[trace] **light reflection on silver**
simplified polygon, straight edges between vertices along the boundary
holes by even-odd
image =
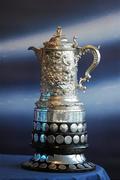
[[[76,155],[76,158],[79,163],[83,163],[84,160],[85,162],[85,158],[81,155],[83,154],[79,155],[80,154]]]
[[[46,123],[42,123],[42,127],[41,125],[42,131],[44,131],[44,132],[49,130],[49,125]]]
[[[68,131],[68,125],[66,124],[61,124],[60,127],[61,132],[65,133],[66,132]]]
[[[41,134],[40,139],[41,143],[45,143],[46,141],[46,136],[43,134]]]
[[[71,132],[75,133],[77,130],[77,123],[76,125],[75,123],[71,125],[70,128]]]
[[[79,121],[77,122],[84,122],[85,120],[85,111],[81,112],[80,111],[79,117]]]
[[[65,139],[65,143],[67,144],[71,144],[72,142],[72,137],[70,136],[66,136]]]
[[[80,156],[82,160],[83,161],[87,160],[86,159],[84,155],[85,154],[81,154],[81,156]]]
[[[54,156],[52,156],[48,155],[47,163],[48,162],[49,164],[50,162],[58,164],[74,164],[83,163],[85,161],[85,157],[81,154],[66,155],[62,155],[54,154]]]
[[[45,162],[46,161],[47,157],[46,155],[41,155],[40,162]]]
[[[85,141],[85,135],[81,135],[81,143],[84,143]]]
[[[76,135],[73,137],[73,141],[75,144],[79,143],[80,138],[78,137],[80,136]]]
[[[85,169],[83,165],[81,164],[77,164],[77,167],[81,169]]]
[[[49,111],[48,110],[47,117],[47,122],[62,123],[69,123],[67,122],[72,123],[76,123],[85,122],[85,112],[80,110],[80,108],[83,108],[83,104],[81,104],[79,109],[78,110],[76,109],[73,110],[73,108],[71,109],[66,109],[68,108],[64,109],[56,110],[57,109]]]
[[[81,133],[83,129],[83,125],[81,123],[77,125],[79,126],[77,128],[80,133]]]

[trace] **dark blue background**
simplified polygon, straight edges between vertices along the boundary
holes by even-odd
[[[87,120],[88,124],[89,142],[88,156],[92,161],[104,166],[112,178],[113,179],[120,179],[119,166],[120,168],[120,155],[119,157],[120,147],[119,139],[120,133],[120,126],[119,122],[120,114],[120,0],[105,0],[107,1],[99,0],[75,0],[29,0],[19,1],[13,0],[9,1],[5,0],[0,0],[0,153],[27,154],[31,154],[32,150],[29,144],[31,141],[31,135],[33,116],[33,112],[34,104],[40,96],[39,88],[40,80],[39,76],[40,72],[39,69],[40,65],[32,52],[26,50],[30,46],[42,47],[42,42],[49,39],[48,37],[52,36],[57,26],[62,25],[64,33],[71,40],[74,35],[78,36],[80,46],[88,44],[96,45],[101,45],[101,62],[97,69],[93,72],[91,81],[88,85],[88,89],[84,95],[81,91],[79,96],[86,106]],[[79,67],[78,78],[82,75],[87,67],[90,63],[89,59],[92,56],[85,56],[79,63]]]

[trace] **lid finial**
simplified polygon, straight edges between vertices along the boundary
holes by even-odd
[[[62,30],[61,26],[58,26],[56,32],[57,37],[58,36],[62,36]]]

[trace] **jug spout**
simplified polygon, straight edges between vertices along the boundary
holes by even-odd
[[[32,46],[27,49],[29,50],[33,50],[38,58],[38,59],[41,58],[42,58],[42,48],[39,49]]]
[[[36,51],[40,50],[32,46],[31,45],[28,49],[28,50],[32,50],[36,52]]]

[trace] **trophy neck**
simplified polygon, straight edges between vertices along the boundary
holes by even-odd
[[[71,95],[65,95],[63,96],[50,96],[50,98],[48,100],[48,108],[57,108],[55,109],[63,108],[61,109],[72,108],[73,110],[74,106],[76,110],[77,106],[79,109],[81,105],[82,104],[82,108],[83,110],[83,105],[81,102],[80,104],[79,98],[75,95],[69,96]]]

